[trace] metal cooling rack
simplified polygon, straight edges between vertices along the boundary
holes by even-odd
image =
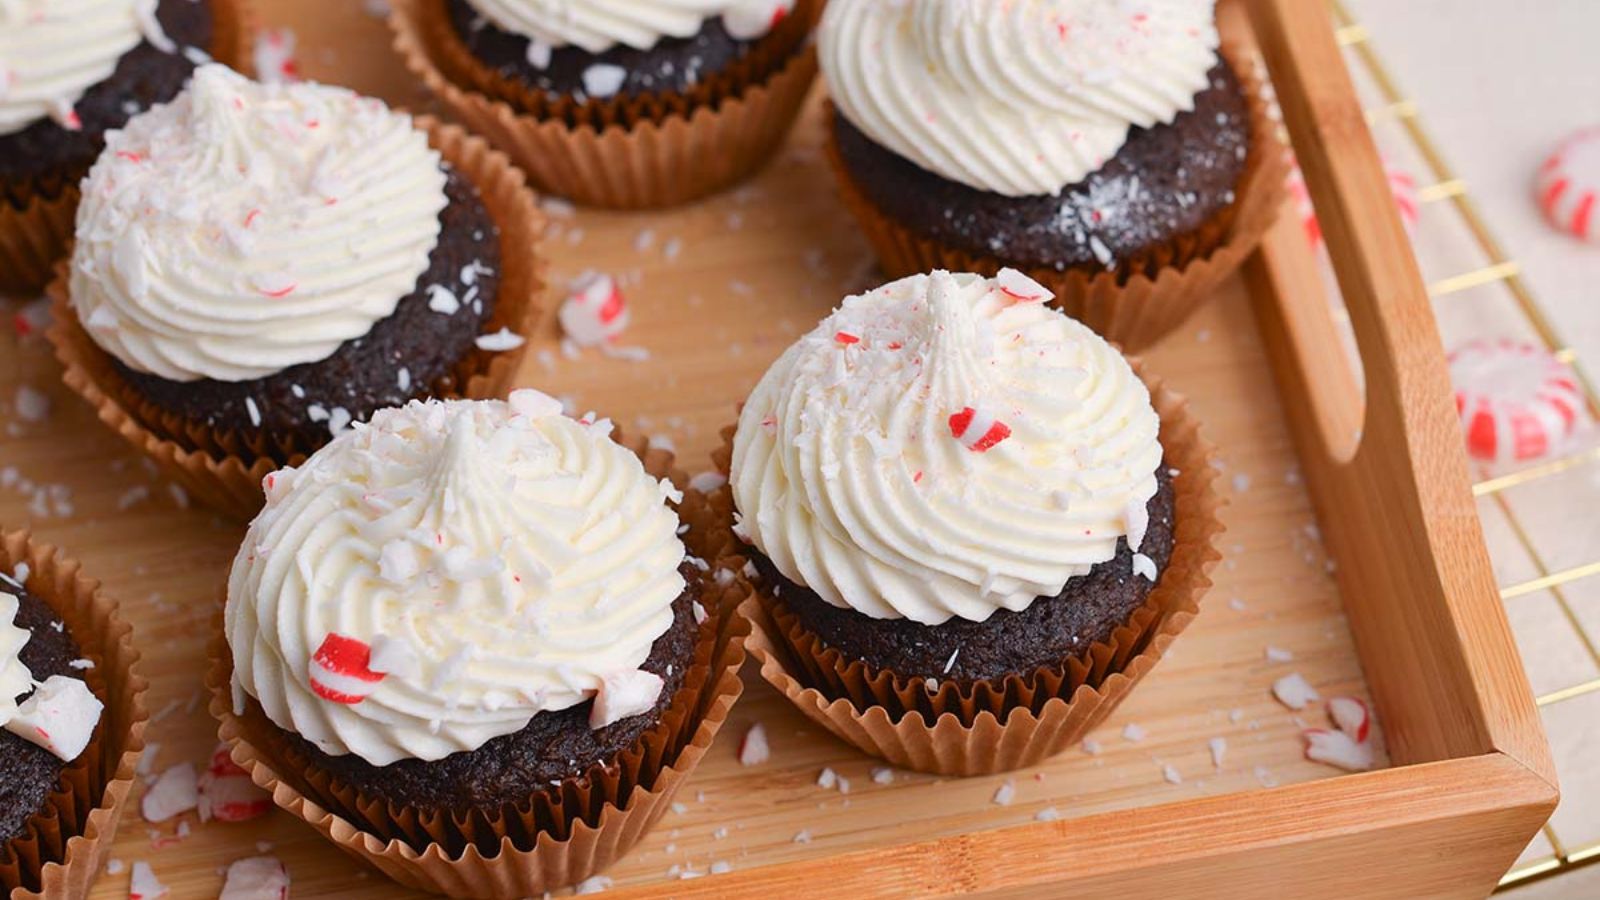
[[[1339,41],[1352,68],[1363,71],[1377,89],[1381,102],[1366,109],[1369,126],[1398,130],[1427,167],[1418,183],[1420,204],[1448,203],[1481,251],[1480,266],[1428,284],[1429,294],[1436,299],[1498,282],[1507,291],[1539,340],[1575,371],[1591,420],[1600,421],[1600,397],[1572,348],[1561,338],[1521,277],[1520,265],[1508,256],[1487,225],[1464,182],[1453,171],[1420,121],[1418,105],[1399,90],[1394,78],[1372,45],[1369,34],[1341,0],[1329,0]],[[1504,496],[1509,489],[1600,462],[1600,446],[1588,446],[1500,475],[1479,466],[1473,495],[1490,500],[1506,518],[1519,548],[1533,564],[1537,577],[1499,588],[1504,601],[1547,590],[1590,659],[1600,668],[1600,648],[1584,628],[1568,597],[1569,584],[1600,573],[1600,560],[1552,571],[1546,563],[1524,520]],[[1556,875],[1600,860],[1600,840],[1569,846],[1548,822],[1542,830],[1555,853],[1516,866],[1501,879],[1502,888]],[[1599,677],[1562,687],[1535,698],[1541,709],[1600,690]]]

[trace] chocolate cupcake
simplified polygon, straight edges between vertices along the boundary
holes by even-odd
[[[1270,223],[1276,195],[1257,174],[1267,158],[1278,156],[1261,100],[1219,50],[1213,0],[1185,0],[1148,9],[1058,0],[992,5],[923,0],[902,4],[841,0],[830,5],[818,34],[821,61],[836,109],[830,121],[830,151],[848,202],[894,277],[945,265],[992,273],[1015,267],[1051,288],[1066,310],[1125,346],[1149,344],[1204,298],[1191,286],[1178,286],[1192,267],[1214,286],[1219,262],[1229,271]]]
[[[244,15],[236,0],[87,0],[75,3],[23,2],[0,8],[0,61],[5,71],[5,89],[0,91],[0,292],[37,291],[48,280],[49,264],[65,250],[78,183],[102,150],[107,132],[124,126],[131,116],[177,96],[197,64],[214,57],[236,66],[244,61]]]
[[[1049,290],[1009,268],[994,279],[941,272],[910,277],[845,301],[842,307],[786,352],[755,387],[742,412],[729,457],[733,526],[758,574],[768,640],[782,643],[812,687],[831,698],[897,715],[954,712],[970,724],[981,707],[1001,723],[1017,708],[1033,709],[1085,683],[1103,682],[1119,665],[1089,674],[1090,662],[1145,643],[1162,620],[1158,595],[1196,597],[1196,558],[1206,556],[1211,516],[1194,498],[1207,475],[1184,470],[1195,463],[1191,438],[1152,404],[1152,392],[1117,350],[1080,323],[1047,306]]]
[[[815,59],[806,40],[821,4],[818,0],[693,0],[686,2],[615,0],[575,4],[560,0],[406,0],[394,7],[398,46],[412,68],[464,119],[505,147],[544,189],[586,204],[619,207],[662,206],[685,202],[725,186],[758,168],[782,140],[815,73]]]
[[[0,889],[8,896],[17,890],[42,892],[45,896],[79,896],[88,888],[109,848],[118,808],[129,790],[134,763],[143,745],[141,736],[145,717],[141,701],[144,682],[130,671],[135,658],[127,627],[115,618],[110,603],[99,596],[94,585],[77,574],[76,564],[63,563],[50,549],[32,546],[24,533],[0,534]]]
[[[376,411],[420,397],[462,395],[489,372],[513,369],[535,315],[537,212],[501,159],[345,89],[314,84],[262,85],[217,66],[205,66],[178,100],[137,117],[111,138],[84,184],[75,245],[64,291],[101,371],[92,380],[144,428],[188,452],[280,465],[297,460]]]
[[[273,769],[320,805],[382,841],[402,841],[425,855],[456,855],[509,840],[537,843],[542,832],[560,840],[607,802],[621,807],[634,785],[652,785],[698,725],[721,607],[680,539],[679,492],[670,481],[648,473],[636,454],[612,441],[610,422],[572,421],[552,398],[523,389],[508,401],[420,401],[383,412],[330,443],[302,465],[270,476],[267,505],[253,523],[231,571],[224,623],[235,716]]]

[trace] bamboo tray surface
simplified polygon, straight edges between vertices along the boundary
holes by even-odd
[[[1147,681],[1094,736],[1096,752],[1070,751],[1042,766],[1005,776],[945,780],[899,771],[873,778],[879,763],[818,730],[747,667],[747,692],[672,813],[608,875],[618,887],[651,887],[670,893],[786,888],[815,894],[848,884],[859,892],[902,893],[1044,884],[1054,848],[1085,846],[1072,820],[1088,816],[1115,846],[1094,845],[1074,886],[1188,884],[1195,895],[1253,881],[1238,863],[1253,846],[1268,867],[1299,861],[1305,833],[1322,828],[1334,847],[1324,861],[1360,860],[1366,851],[1350,841],[1391,797],[1394,840],[1468,840],[1482,857],[1464,865],[1416,867],[1411,896],[1491,886],[1554,803],[1541,739],[1516,699],[1525,682],[1486,683],[1480,653],[1504,661],[1509,646],[1502,617],[1461,638],[1442,624],[1440,643],[1466,659],[1465,669],[1436,671],[1464,709],[1451,731],[1412,713],[1410,701],[1369,690],[1360,660],[1395,651],[1381,635],[1353,639],[1334,575],[1348,575],[1325,551],[1306,471],[1305,408],[1279,403],[1284,366],[1273,297],[1292,281],[1272,262],[1306,254],[1297,229],[1279,227],[1265,263],[1226,285],[1215,303],[1147,356],[1148,365],[1189,398],[1222,456],[1226,554],[1200,616]],[[694,207],[657,214],[606,214],[546,204],[556,223],[545,246],[557,287],[589,268],[620,277],[634,317],[624,342],[650,351],[644,362],[563,353],[554,326],[536,337],[520,380],[673,446],[685,471],[703,471],[738,403],[771,360],[846,294],[877,283],[870,253],[835,196],[820,150],[820,107],[814,101],[780,159],[747,186]],[[154,773],[183,762],[203,766],[217,740],[200,679],[214,599],[243,531],[188,503],[63,388],[46,343],[0,335],[0,411],[9,410],[23,385],[50,396],[52,412],[38,423],[15,420],[0,436],[0,523],[31,524],[42,539],[60,544],[120,599],[146,655]],[[148,825],[137,814],[137,788],[112,854],[125,868],[100,879],[93,897],[124,897],[133,861],[147,861],[176,898],[216,896],[226,861],[267,852],[287,863],[295,896],[392,897],[408,893],[357,866],[286,813],[243,824]],[[269,24],[295,28],[300,71],[423,110],[426,103],[388,50],[388,30],[363,4],[278,0],[262,9]],[[1320,706],[1295,714],[1271,698],[1271,681],[1296,670],[1327,696],[1352,693],[1404,714],[1397,759],[1417,764],[1355,777],[1303,759],[1300,730],[1323,722]],[[1209,856],[1215,867],[1150,866],[1156,882],[1104,880],[1137,864],[1146,813],[1167,823],[1166,862]],[[757,721],[770,733],[772,761],[748,769],[737,763],[738,737]],[[1238,828],[1238,857],[1220,853],[1207,830]],[[1480,543],[1454,550],[1464,569],[1487,568]],[[825,767],[849,781],[849,793],[816,785]],[[1261,809],[1260,828],[1239,828],[1240,812]],[[1327,787],[1299,793],[1267,789],[1315,782]],[[1292,662],[1269,662],[1268,646],[1292,652]],[[1014,834],[1017,857],[992,858]],[[1318,880],[1322,864],[1308,862],[1296,875]],[[1211,739],[1227,742],[1220,766],[1213,763]],[[714,868],[730,874],[679,880]]]

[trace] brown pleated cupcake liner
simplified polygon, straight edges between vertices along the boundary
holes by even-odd
[[[1175,541],[1172,557],[1145,604],[1108,638],[1058,665],[996,681],[962,682],[907,678],[849,658],[827,646],[760,584],[739,611],[754,624],[749,648],[764,678],[807,716],[862,751],[908,769],[950,775],[992,774],[1033,765],[1076,744],[1106,718],[1157,662],[1199,611],[1199,601],[1212,584],[1208,573],[1221,556],[1215,545],[1224,528],[1217,515],[1222,502],[1214,488],[1213,447],[1204,440],[1184,398],[1164,387],[1158,378],[1141,371],[1160,419],[1165,464],[1179,470],[1175,482]],[[733,509],[731,488],[724,486],[707,499],[730,534]],[[718,561],[721,568],[744,570],[742,548]],[[728,443],[713,456],[724,473],[731,456],[731,428]]]
[[[111,849],[122,806],[130,791],[149,716],[143,701],[147,683],[136,667],[140,656],[133,644],[131,626],[118,615],[114,602],[100,593],[98,583],[82,574],[80,564],[60,556],[54,547],[32,542],[27,531],[0,532],[0,567],[11,572],[19,562],[28,564],[27,590],[53,607],[85,657],[95,665],[81,674],[105,707],[100,723],[84,752],[62,770],[60,781],[20,835],[0,846],[0,895],[15,899],[85,897]]]
[[[218,431],[161,408],[143,396],[81,326],[71,305],[68,260],[61,260],[47,292],[52,300],[53,323],[47,333],[64,368],[64,382],[94,406],[101,420],[158,463],[200,502],[235,519],[249,520],[264,502],[260,479],[282,465],[297,465],[316,448],[282,435]],[[471,180],[500,231],[501,279],[493,314],[481,331],[487,335],[505,328],[528,338],[537,333],[550,313],[543,301],[548,261],[535,251],[547,223],[522,175],[502,154],[458,126],[420,116],[416,121],[445,160]],[[475,348],[461,359],[450,377],[416,396],[483,399],[503,397],[511,387],[528,345],[496,354]]]
[[[739,96],[750,85],[759,84],[777,72],[802,48],[821,13],[823,0],[800,0],[792,14],[750,48],[748,53],[725,68],[706,77],[684,92],[660,92],[605,98],[580,98],[548,92],[494,69],[477,58],[456,33],[447,9],[449,0],[419,0],[416,7],[421,36],[441,71],[452,81],[495,100],[509,103],[516,112],[542,120],[564,122],[572,128],[587,125],[602,129],[613,124],[628,127],[647,121],[659,124],[670,116],[685,116],[702,107],[713,107]]]
[[[1251,147],[1231,204],[1191,234],[1180,235],[1136,259],[1122,261],[1118,271],[1057,270],[1047,267],[1016,266],[1055,294],[1055,304],[1128,352],[1140,352],[1171,332],[1213,296],[1218,286],[1253,252],[1285,202],[1288,169],[1258,65],[1248,53],[1226,44],[1221,51],[1239,77],[1251,119]],[[845,168],[838,150],[834,116],[829,115],[826,148],[844,203],[858,221],[888,277],[897,278],[939,269],[994,275],[1009,261],[940,244],[886,215],[870,201]]]
[[[0,295],[32,295],[42,291],[50,280],[54,264],[65,256],[72,237],[79,192],[76,177],[63,184],[61,175],[52,186],[41,185],[19,205],[0,199]],[[210,0],[213,16],[212,56],[217,60],[246,73],[250,72],[256,19],[248,0]]]
[[[738,676],[750,627],[735,612],[753,593],[748,581],[714,568],[703,573],[701,602],[709,615],[701,625],[693,664],[663,717],[628,750],[516,808],[455,813],[421,812],[365,795],[310,765],[252,700],[243,716],[232,711],[231,656],[221,630],[213,641],[207,683],[212,692],[211,712],[221,721],[219,736],[232,746],[232,756],[281,807],[305,821],[340,848],[406,886],[458,897],[521,898],[577,883],[601,871],[629,851],[649,828],[669,810],[676,794],[703,757],[744,687]],[[689,489],[679,510],[689,551],[701,559],[723,547],[714,539],[721,525],[704,497]],[[655,477],[670,477],[681,486],[687,481],[669,453],[629,443]]]
[[[690,104],[655,118],[648,103],[616,103],[583,115],[554,110],[547,117],[528,113],[463,81],[445,58],[439,26],[429,20],[442,6],[434,0],[393,0],[391,19],[397,53],[453,116],[509,154],[541,190],[584,205],[621,209],[656,208],[683,204],[721,190],[753,173],[776,152],[793,124],[818,70],[815,49],[803,40],[763,79],[723,87],[724,96],[714,102]],[[790,20],[809,26],[822,9],[819,0],[804,0]],[[774,39],[788,32],[780,27]]]

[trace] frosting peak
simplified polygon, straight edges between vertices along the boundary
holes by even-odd
[[[1083,325],[1045,305],[1047,290],[1009,269],[995,279],[941,272],[908,278],[846,300],[836,312],[785,352],[757,385],[739,418],[730,479],[743,533],[787,578],[810,588],[828,602],[877,618],[906,618],[932,625],[956,616],[981,622],[998,609],[1024,609],[1038,596],[1055,596],[1068,580],[1113,557],[1120,537],[1137,546],[1160,459],[1159,422],[1144,386],[1121,354]]]
[[[618,45],[646,51],[664,38],[690,38],[700,31],[705,20],[722,15],[726,28],[736,39],[749,40],[762,36],[794,6],[794,0],[471,0],[472,5],[501,29],[529,38],[534,44],[544,48],[575,46],[595,55]]]
[[[650,477],[634,454],[609,439],[610,423],[587,425],[558,415],[560,405],[532,392],[518,392],[507,402],[419,402],[380,412],[313,455],[301,468],[280,470],[266,480],[267,505],[252,525],[232,569],[225,623],[238,687],[258,700],[271,720],[334,754],[354,753],[377,766],[405,758],[437,759],[519,730],[537,713],[570,708],[638,669],[672,620],[671,605],[686,586],[677,570],[686,553],[676,534],[679,519],[664,501],[671,487]]]
[[[394,312],[425,270],[439,235],[445,180],[439,157],[408,117],[343,88],[313,84],[261,85],[216,64],[198,68],[189,87],[174,101],[133,118],[124,130],[108,132],[106,149],[83,182],[70,289],[81,321],[95,341],[131,368],[175,381],[242,381],[268,376],[294,365],[320,361]]]
[[[832,0],[819,32],[820,60],[840,112],[872,140],[940,176],[982,190],[1012,196],[1055,194],[1096,170],[1124,144],[1130,127],[1170,123],[1205,87],[1219,41],[1214,22],[1214,0],[901,0]]]

